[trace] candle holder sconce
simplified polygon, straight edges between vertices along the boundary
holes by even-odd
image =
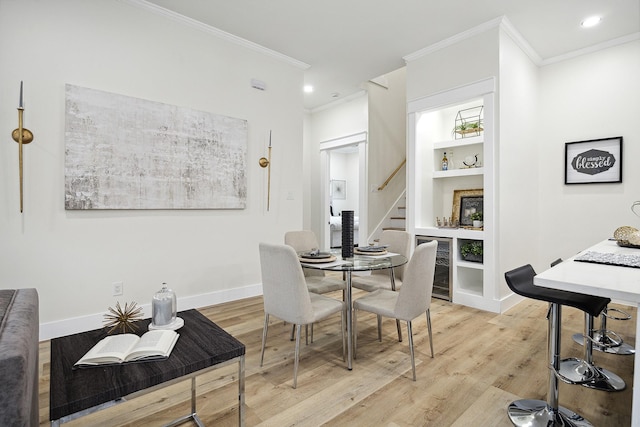
[[[23,145],[28,144],[33,141],[34,137],[33,133],[28,129],[23,126],[24,104],[23,103],[23,83],[21,80],[20,86],[20,90],[18,112],[18,128],[12,131],[12,139],[19,144],[19,177],[20,199],[20,212],[23,213]]]
[[[267,212],[270,208],[270,181],[271,159],[271,148],[272,150],[271,141],[271,130],[269,135],[268,158],[262,157],[259,159],[259,163],[260,167],[264,168],[268,168],[267,195]]]

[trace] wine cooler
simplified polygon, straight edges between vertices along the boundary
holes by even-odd
[[[452,238],[447,238],[424,236],[416,236],[416,245],[433,241],[438,241],[432,297],[451,301],[452,268],[451,270],[452,260]]]

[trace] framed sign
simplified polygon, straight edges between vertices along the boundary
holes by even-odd
[[[622,143],[623,137],[616,137],[565,143],[565,184],[617,183],[622,183]]]
[[[483,212],[483,189],[472,189],[470,190],[454,190],[452,213],[454,225],[457,221],[461,227],[471,227],[473,223],[471,216],[474,213],[479,212]]]

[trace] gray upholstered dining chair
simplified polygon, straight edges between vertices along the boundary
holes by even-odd
[[[322,294],[339,290],[345,290],[346,285],[343,280],[330,277],[326,277],[324,271],[315,269],[303,268],[305,278],[309,291],[318,294]],[[301,230],[297,231],[290,231],[285,233],[284,240],[285,244],[293,247],[296,252],[309,251],[319,248],[317,240],[314,232],[310,230]]]
[[[355,276],[352,280],[352,286],[370,292],[380,289],[399,290],[402,285],[405,271],[405,265],[393,269],[373,270],[369,276]],[[400,254],[408,258],[411,250],[412,242],[411,234],[405,231],[397,230],[384,230],[381,234],[379,240],[379,245],[388,245],[387,250],[389,252]],[[391,276],[393,271],[395,286],[392,287]]]
[[[354,355],[357,350],[357,314],[358,310],[370,312],[380,316],[393,318],[407,322],[407,330],[414,382],[416,378],[416,374],[412,327],[412,320],[424,313],[426,317],[432,359],[434,355],[430,311],[430,307],[435,267],[437,241],[432,241],[418,246],[415,251],[406,268],[403,285],[399,292],[383,289],[379,289],[355,300],[353,304],[354,312]]]
[[[345,303],[338,300],[309,292],[302,269],[296,252],[291,246],[264,243],[260,243],[259,246],[265,316],[264,321],[260,366],[263,366],[264,355],[270,314],[295,325],[296,333],[293,388],[297,388],[297,378],[301,332],[301,326],[311,324],[324,319],[335,313],[341,313],[341,324],[343,351],[343,360],[345,349],[344,335],[345,323]]]

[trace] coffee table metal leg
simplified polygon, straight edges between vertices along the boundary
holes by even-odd
[[[239,360],[239,374],[238,378],[239,388],[239,426],[244,427],[245,423],[245,361],[245,357],[246,356],[242,355]]]
[[[195,376],[191,378],[191,413],[175,420],[165,425],[164,427],[170,427],[182,424],[189,420],[193,420],[198,427],[204,427],[204,425],[200,419],[196,412],[196,378]]]

